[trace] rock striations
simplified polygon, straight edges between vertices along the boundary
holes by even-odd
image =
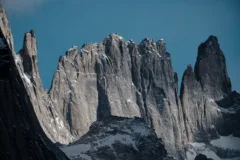
[[[193,158],[213,158],[203,155],[195,146],[209,146],[211,141],[221,136],[234,136],[239,137],[240,133],[239,118],[240,108],[239,93],[232,91],[230,78],[228,77],[225,57],[215,36],[211,36],[199,46],[197,58],[194,68],[189,65],[183,74],[180,92],[178,97],[178,77],[172,66],[170,53],[167,52],[164,40],[155,41],[146,37],[139,45],[131,41],[127,41],[117,34],[111,34],[99,43],[84,44],[79,50],[75,45],[66,52],[66,56],[61,56],[48,93],[43,90],[38,68],[37,51],[37,42],[33,29],[24,35],[23,48],[15,55],[12,37],[5,12],[0,5],[0,108],[0,125],[1,129],[0,136],[0,156],[4,159],[66,159],[65,155],[51,142],[69,145],[61,149],[72,159],[84,159],[88,160],[103,159],[138,159],[149,160],[172,159],[168,155],[180,160],[188,157],[190,152],[186,146],[190,145],[197,150],[196,154],[201,155]],[[218,150],[217,156],[227,158],[237,156],[240,151],[234,151],[228,154],[224,154]]]
[[[54,109],[52,103],[47,93],[43,89],[38,69],[37,48],[37,42],[33,31],[32,31],[25,33],[23,45],[23,49],[21,49],[19,54],[16,57],[16,62],[18,67],[20,71],[24,73],[24,81],[32,103],[34,107],[34,109],[44,131],[53,142],[58,142],[66,144],[74,140],[70,133],[67,125],[63,122],[61,117],[57,113],[55,107]]]
[[[184,128],[182,109],[180,106],[180,101],[177,95],[178,89],[177,75],[173,70],[169,53],[166,51],[165,42],[162,40],[155,42],[151,39],[144,39],[138,46],[132,41],[126,41],[117,34],[111,34],[100,43],[86,44],[78,51],[77,47],[74,47],[65,53],[67,55],[60,58],[57,70],[54,75],[52,86],[49,93],[54,106],[58,110],[58,114],[63,116],[64,122],[69,124],[71,132],[74,137],[80,137],[88,131],[91,124],[97,120],[102,120],[111,115],[122,117],[142,117],[148,124],[154,128],[157,135],[162,138],[168,151],[174,155],[178,155],[178,151],[182,150],[182,128]]]

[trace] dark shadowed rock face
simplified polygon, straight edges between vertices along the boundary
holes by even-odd
[[[202,88],[206,94],[210,97],[216,100],[220,99],[228,95],[231,91],[231,84],[229,76],[228,78],[226,63],[225,57],[221,49],[220,49],[217,37],[213,36],[209,36],[209,38],[203,43],[199,46],[198,51],[197,61],[195,66],[195,70],[196,78],[200,83]]]
[[[73,143],[68,146],[62,147],[62,149],[71,159],[75,160],[79,159],[86,160],[91,159],[106,160],[110,160],[114,159],[119,160],[163,160],[172,159],[169,157],[167,157],[167,153],[162,143],[161,139],[157,138],[156,134],[154,132],[142,119],[138,118],[129,118],[113,117],[109,117],[102,121],[94,122],[91,126],[89,132],[82,137],[79,141]]]
[[[10,29],[5,12],[0,3],[0,129],[1,127],[0,136],[0,158],[4,160],[28,160],[32,159],[37,160],[52,159],[50,160],[60,159],[64,160],[66,157],[51,141],[46,138],[45,134],[42,130],[34,111],[31,101],[24,82],[24,73],[20,72],[17,67],[15,63],[16,56],[13,47],[11,30]]]
[[[180,96],[183,108],[184,118],[187,135],[189,140],[207,140],[208,135],[218,126],[222,118],[223,113],[220,107],[215,101],[220,100],[228,95],[231,91],[231,83],[227,73],[225,58],[219,46],[217,38],[214,36],[210,36],[207,40],[199,46],[197,60],[194,69],[194,71],[190,65],[184,73],[182,81],[181,90]]]
[[[238,92],[234,91],[233,91],[226,97],[216,102],[220,106],[220,110],[223,112],[223,116],[219,123],[217,128],[219,133],[224,136],[228,136],[228,135],[232,134],[233,136],[240,137],[240,99],[240,95]]]
[[[208,157],[202,154],[200,154],[196,156],[195,160],[214,160],[210,158],[206,158]]]

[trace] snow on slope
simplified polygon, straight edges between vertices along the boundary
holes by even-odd
[[[213,140],[209,143],[211,144],[200,143],[194,142],[196,143],[190,143],[188,149],[186,153],[187,159],[188,160],[192,160],[200,153],[205,155],[209,158],[211,158],[214,160],[240,160],[240,156],[239,156],[232,158],[222,158],[217,155],[215,151],[214,153],[214,147],[216,147],[230,151],[228,150],[231,150],[240,151],[240,138],[234,137],[231,135],[229,136],[220,136],[220,138],[215,140]]]
[[[223,148],[236,150],[240,150],[240,138],[236,137],[234,137],[231,135],[229,136],[220,136],[220,138],[215,140],[212,140],[210,143],[214,146],[220,147]]]
[[[96,122],[90,127],[90,131],[77,141],[67,146],[61,146],[62,151],[72,160],[92,160],[98,158],[102,160],[109,159],[109,158],[116,159],[133,158],[146,157],[142,159],[155,159],[158,157],[165,157],[167,153],[163,145],[157,137],[153,130],[140,118],[130,118],[116,117],[112,117],[111,119],[104,121],[100,121]],[[146,145],[148,147],[143,147]]]

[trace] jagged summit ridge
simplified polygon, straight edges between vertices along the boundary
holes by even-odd
[[[58,67],[55,73],[49,93],[43,91],[38,69],[36,37],[33,30],[24,35],[23,48],[18,55],[14,53],[12,37],[5,13],[0,5],[0,103],[3,107],[0,111],[0,123],[2,131],[0,138],[2,143],[0,151],[1,158],[6,159],[55,159],[66,159],[65,155],[56,148],[47,138],[45,134],[54,142],[67,144],[80,138],[79,142],[82,147],[80,151],[76,148],[74,155],[89,159],[99,158],[102,152],[107,153],[106,157],[124,159],[128,158],[133,159],[140,156],[144,159],[169,158],[159,138],[161,138],[169,154],[176,159],[184,159],[189,153],[185,154],[186,148],[194,149],[198,155],[198,147],[207,146],[204,143],[211,143],[213,138],[220,141],[230,135],[227,139],[240,135],[239,118],[239,93],[232,91],[230,79],[227,74],[225,59],[215,36],[211,36],[199,46],[197,59],[194,67],[188,66],[183,76],[180,97],[178,95],[178,77],[172,67],[170,55],[167,50],[164,40],[155,41],[149,38],[145,38],[138,45],[131,40],[127,41],[116,33],[108,35],[102,42],[86,44],[79,49],[75,46],[68,50],[65,56],[60,57]],[[224,153],[215,152],[222,158],[230,158],[238,156],[240,152],[230,152],[224,149]],[[139,133],[143,134],[145,138],[139,144]],[[202,145],[192,142],[204,142]],[[130,147],[131,153],[125,150]],[[71,149],[71,145],[65,149]]]
[[[182,117],[180,113],[182,109],[177,107],[179,100],[177,97],[177,75],[173,70],[169,53],[166,51],[165,42],[162,40],[155,42],[151,39],[145,39],[138,45],[131,41],[126,41],[117,34],[109,34],[102,42],[86,44],[79,50],[75,47],[66,52],[66,56],[62,56],[59,61],[58,67],[55,73],[49,95],[53,102],[53,106],[56,106],[59,115],[62,115],[64,121],[70,126],[71,134],[76,137],[80,137],[88,131],[90,125],[97,120],[102,120],[109,116],[132,117],[142,117],[155,129],[158,136],[163,138],[167,143],[167,147],[177,144],[176,148],[180,148],[181,138],[179,133],[180,129],[179,121]],[[168,128],[169,133],[160,131],[164,127]],[[177,150],[173,151],[175,155]]]
[[[131,39],[127,41],[121,36],[117,33],[112,33],[108,35],[108,36],[104,38],[102,42],[96,43],[98,42],[92,42],[84,44],[82,46],[79,51],[79,53],[90,50],[91,48],[98,47],[102,45],[109,45],[115,43],[119,43],[119,45],[124,44],[129,46],[129,47],[135,44],[137,44]],[[166,46],[165,44],[166,42],[162,39],[155,41],[153,39],[149,38],[145,38],[136,46],[141,47],[145,47],[150,50],[153,49],[155,49],[155,51],[158,51],[163,54],[167,52],[166,50]],[[72,47],[68,49],[68,51],[66,51],[66,55],[70,50],[71,51],[79,47],[76,46],[72,46]],[[169,54],[168,52],[168,56],[170,56]]]

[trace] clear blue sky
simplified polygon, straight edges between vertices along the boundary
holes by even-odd
[[[14,36],[15,48],[17,52],[22,46],[24,32],[34,29],[38,42],[38,54],[41,78],[43,82],[44,88],[49,88],[54,72],[56,69],[59,56],[64,55],[66,50],[68,50],[71,46],[76,45],[80,48],[84,43],[93,42],[101,42],[109,33],[117,32],[126,39],[132,39],[138,43],[145,37],[153,38],[154,40],[158,40],[162,38],[166,41],[168,51],[171,53],[174,69],[178,73],[180,81],[183,73],[188,63],[194,65],[196,58],[198,45],[207,39],[209,35],[214,35],[218,37],[222,49],[227,59],[228,71],[233,84],[233,89],[240,91],[240,0],[169,0],[119,0],[121,1],[112,0],[35,0],[36,4],[31,0],[3,0],[7,9],[10,23]]]

